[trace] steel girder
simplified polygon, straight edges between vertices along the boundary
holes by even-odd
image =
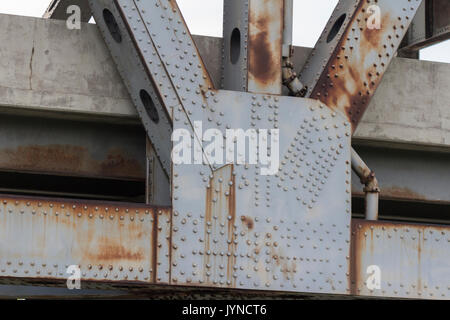
[[[84,268],[83,277],[94,282],[101,276],[110,282],[163,283],[179,285],[321,293],[346,294],[355,293],[350,246],[350,145],[351,125],[339,112],[334,112],[320,101],[261,94],[215,90],[174,0],[90,1],[95,17],[134,101],[162,167],[171,178],[173,211],[143,207],[130,209],[116,204],[97,205],[66,201],[47,201],[4,197],[0,213],[5,222],[1,248],[8,261],[1,271],[4,277],[39,278],[43,271],[53,279],[62,279],[63,265],[74,262]],[[276,175],[261,175],[261,165],[238,164],[218,165],[206,148],[202,151],[206,163],[195,165],[171,163],[169,157],[172,145],[166,146],[167,136],[174,130],[186,130],[195,144],[204,142],[197,123],[202,123],[204,129],[273,130],[269,152],[276,152],[273,142],[278,142],[281,164]],[[114,242],[107,248],[90,245],[118,237],[143,245],[132,252]],[[11,259],[17,253],[7,250],[10,239],[23,244],[19,256],[37,258],[30,261]],[[61,246],[50,245],[42,236],[41,224],[51,232],[47,239],[60,239]],[[27,233],[28,242],[17,238],[12,232],[19,224]],[[440,229],[441,246],[449,245],[447,229]],[[81,238],[89,228],[93,228],[91,238]],[[442,297],[446,297],[445,289],[437,289]],[[57,228],[62,222],[66,227],[62,231]],[[94,271],[92,263],[100,263]],[[133,225],[139,219],[141,226]]]
[[[279,145],[281,165],[275,176],[262,176],[259,165],[234,165],[222,166],[216,163],[211,154],[204,150],[205,164],[173,164],[171,172],[173,218],[172,233],[171,284],[253,289],[266,289],[311,292],[320,291],[338,293],[349,293],[348,263],[350,226],[350,126],[340,115],[333,112],[318,101],[268,95],[215,90],[175,1],[120,1],[90,1],[92,11],[126,83],[153,144],[164,146],[152,136],[157,127],[149,121],[136,88],[144,87],[150,92],[158,113],[165,112],[170,120],[164,131],[185,129],[193,139],[192,143],[203,147],[202,130],[215,129],[224,133],[228,129],[279,130],[279,136],[272,137]],[[165,159],[161,148],[154,148],[160,159]],[[332,213],[328,207],[331,202],[336,206]],[[136,76],[146,76],[136,83]],[[196,126],[199,122],[204,126],[201,130]],[[334,227],[338,234],[330,236]],[[277,218],[272,216],[275,207]],[[313,229],[303,227],[310,224]],[[332,251],[333,259],[328,259]]]
[[[351,123],[354,132],[381,81],[384,74],[397,51],[420,5],[423,0],[340,0],[309,58],[300,74],[300,80],[306,87],[308,97],[318,99],[334,110],[338,110],[345,114]]]

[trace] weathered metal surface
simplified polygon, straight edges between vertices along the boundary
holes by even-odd
[[[88,0],[52,0],[49,6],[43,16],[43,18],[63,20],[67,20],[70,15],[66,10],[72,5],[76,5],[80,8],[81,18],[81,22],[87,22],[91,19],[92,15],[88,4]]]
[[[261,165],[235,165],[233,172],[234,181],[225,178],[217,185],[221,178],[207,165],[194,165],[182,164],[173,166],[173,195],[172,284],[195,286],[235,288],[251,290],[277,290],[297,292],[349,293],[349,288],[350,178],[350,125],[339,115],[334,113],[318,101],[305,99],[220,91],[204,93],[206,109],[198,111],[191,106],[184,107],[190,112],[189,121],[182,108],[174,108],[174,129],[185,129],[192,133],[191,122],[202,121],[203,130],[217,129],[224,133],[227,128],[258,129],[280,129],[279,136],[280,171],[273,176],[260,174]],[[235,207],[230,209],[229,196],[233,193],[222,194],[227,184],[236,186]],[[232,256],[235,260],[231,281],[226,271]],[[206,274],[205,256],[210,257],[211,275]],[[217,209],[217,214],[209,220],[206,215],[211,208]],[[213,247],[205,251],[206,239],[213,240]],[[228,210],[228,221],[220,222],[219,211],[223,216]],[[214,266],[219,267],[219,272],[213,273]],[[274,145],[270,152],[277,152]],[[228,233],[231,226],[233,237]],[[216,203],[222,199],[222,206]]]
[[[450,299],[450,227],[446,226],[419,225],[394,223],[390,222],[356,220],[352,221],[352,293],[357,295],[399,298]],[[371,286],[371,271],[367,270],[371,266],[376,266],[380,272],[380,286],[377,290]]]
[[[222,64],[222,89],[238,91],[247,91],[257,93],[281,94],[282,84],[281,62],[283,37],[284,15],[284,1],[280,0],[271,1],[265,0],[247,0],[243,1],[231,0],[224,0],[224,18]]]
[[[69,276],[66,272],[69,265],[79,265],[81,272],[81,282],[97,281],[119,283],[124,282],[148,284],[158,282],[164,282],[164,277],[158,274],[160,269],[157,261],[166,259],[168,245],[157,246],[162,240],[158,239],[159,225],[166,229],[170,223],[171,209],[139,205],[126,205],[118,203],[32,198],[2,195],[0,199],[0,282],[9,278],[23,279],[30,278],[41,281],[66,280]],[[162,274],[167,270],[161,269]]]
[[[366,294],[360,287],[360,275],[355,276],[353,291],[350,270],[350,126],[346,119],[315,100],[221,91],[215,90],[175,1],[101,0],[91,2],[103,32],[166,173],[172,172],[173,219],[169,209],[157,209],[153,207],[7,197],[0,202],[0,251],[2,257],[13,256],[5,265],[3,278],[20,278],[65,279],[63,264],[80,264],[88,281],[153,283],[179,285],[293,292],[344,294]],[[279,153],[273,142],[280,142],[281,165],[275,176],[260,175],[261,165],[220,165],[212,161],[212,154],[204,152],[206,165],[175,165],[171,168],[166,156],[157,145],[166,143],[173,119],[175,129],[186,129],[194,141],[204,142],[194,123],[201,120],[205,129],[217,129],[225,133],[226,129],[279,129],[268,151]],[[349,59],[349,73],[365,53],[362,48],[374,38],[366,36],[363,45],[357,39],[341,40],[350,46],[356,41],[360,52]],[[144,107],[151,99],[159,116],[166,114],[164,130],[148,124],[158,122]],[[449,258],[442,255],[435,260],[444,259],[437,274],[447,278]],[[353,248],[365,263],[367,252],[359,241]],[[446,297],[432,278],[423,286],[426,290],[431,284],[442,297]],[[432,253],[435,248],[426,243],[419,252]],[[358,12],[352,19],[363,13],[365,6],[347,7]],[[396,277],[400,269],[388,264],[388,270]],[[399,240],[400,246],[394,245],[394,251],[402,253],[404,243]],[[24,230],[26,237],[21,238],[11,231]],[[362,263],[355,259],[354,270],[360,270]],[[408,266],[409,259],[397,261],[400,266]],[[442,237],[432,240],[439,242],[449,235],[443,230]],[[388,57],[394,56],[395,50],[387,48]],[[141,90],[143,84],[148,95],[144,99]],[[147,159],[148,169],[152,168],[151,156]],[[156,194],[148,191],[148,201]],[[373,53],[379,42],[370,46]],[[339,106],[338,102],[331,100],[333,106]],[[12,247],[7,245],[12,242],[19,245]],[[384,9],[387,1],[381,1]]]
[[[154,65],[156,70],[147,69],[147,62],[153,66],[153,60],[141,60],[143,52],[137,46],[141,41],[132,38],[133,32],[127,33],[136,28],[123,21],[122,14],[113,1],[88,1],[98,26],[117,66],[140,117],[165,172],[168,176],[170,172],[170,155],[171,145],[170,136],[172,131],[169,107],[176,99],[172,86],[165,75],[164,67],[156,60]],[[145,51],[149,56],[154,57],[148,50],[155,51],[151,40],[146,40],[148,47]],[[139,14],[133,6],[133,12],[141,23],[140,29],[146,30]],[[160,75],[154,81],[151,77],[153,72]],[[164,82],[157,83],[160,77],[166,78]]]
[[[248,53],[248,91],[256,93],[281,94],[282,86],[282,74],[281,70],[284,21],[284,0],[249,0],[249,20]]]
[[[223,29],[222,57],[221,70],[221,88],[226,90],[241,91],[247,92],[248,86],[248,65],[249,17],[249,0],[224,0]]]
[[[413,20],[402,45],[402,50],[406,52],[415,52],[426,47],[448,39],[450,38],[450,22],[449,18],[450,6],[450,2],[446,0],[424,0],[421,5],[416,16]]]
[[[83,25],[83,32],[77,32],[66,28],[64,21],[5,15],[0,15],[0,27],[10,32],[0,33],[2,58],[5,63],[0,65],[0,112],[24,113],[54,117],[76,118],[98,123],[102,122],[139,123],[138,116],[97,27],[95,24]],[[450,91],[446,90],[450,76],[450,64],[395,58],[389,67],[366,112],[354,136],[365,143],[370,142],[402,148],[413,148],[417,150],[437,150],[446,152],[450,150],[450,109],[447,104],[450,99]],[[208,70],[215,83],[220,84],[220,65],[222,40],[218,38],[193,36]],[[293,62],[300,69],[310,52],[309,48],[295,47]]]
[[[444,153],[424,152],[378,148],[374,148],[359,145],[355,147],[359,154],[366,160],[369,167],[376,173],[380,186],[381,191],[380,196],[382,200],[393,200],[423,202],[439,204],[450,204],[450,172],[449,167],[450,159],[450,155]],[[353,187],[352,187],[354,195],[363,195],[358,178],[354,175],[352,181]],[[423,216],[426,217],[426,212],[423,212]]]
[[[300,80],[308,88],[307,97],[318,99],[334,110],[338,110],[345,114],[351,123],[354,131],[359,123],[399,46],[422,0],[400,0],[396,1],[386,0],[360,0],[344,1],[340,0],[316,46],[301,73]],[[376,26],[378,12],[380,25]]]
[[[58,119],[49,119],[34,117],[26,117],[2,114],[0,118],[0,171],[29,172],[34,173],[110,179],[137,180],[143,181],[145,173],[145,140],[144,131],[138,127],[109,124],[90,123]]]
[[[207,90],[214,87],[178,7],[175,1],[153,2],[142,2],[129,0],[113,1],[104,1],[90,1],[90,5],[100,29],[110,50],[133,100],[155,150],[167,175],[170,173],[171,130],[171,108],[182,104],[185,100],[192,101],[198,105],[202,105],[202,98],[195,93],[200,89]],[[143,99],[142,92],[146,93],[147,99]],[[147,105],[154,107],[150,111]]]

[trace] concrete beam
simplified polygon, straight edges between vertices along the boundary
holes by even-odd
[[[0,33],[0,51],[2,58],[0,65],[0,107],[3,112],[41,112],[48,113],[92,120],[106,120],[138,123],[135,110],[124,87],[113,62],[95,25],[83,24],[81,30],[68,30],[63,21],[50,20],[6,15],[0,15],[0,27],[10,32]],[[372,144],[410,149],[430,149],[446,152],[450,152],[450,92],[447,88],[450,77],[450,65],[446,64],[397,58],[393,61],[355,135],[355,141],[360,144]],[[217,86],[220,82],[221,38],[197,37],[195,39],[208,70]],[[306,48],[296,48],[296,67],[299,71],[311,49]]]

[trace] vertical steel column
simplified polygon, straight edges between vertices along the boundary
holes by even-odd
[[[248,20],[249,0],[224,0],[223,35],[222,66],[221,88],[234,91],[247,91],[248,71],[247,59],[248,53]]]
[[[263,1],[259,0],[224,0],[224,6],[223,61],[222,88],[229,90],[258,93],[281,94],[282,82],[282,55],[284,24],[284,0]]]

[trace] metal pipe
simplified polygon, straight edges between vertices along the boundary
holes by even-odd
[[[291,60],[293,53],[293,47],[292,43],[293,35],[293,0],[284,0],[284,18],[283,41],[283,45],[282,54],[283,58],[282,67],[282,73],[283,85],[285,85],[293,96],[301,96],[305,94],[304,87],[298,78],[297,74],[294,70],[294,65]]]
[[[283,41],[283,57],[291,57],[292,55],[292,50],[291,50],[293,38],[293,0],[285,0],[284,3],[284,18]]]
[[[366,220],[370,220],[373,221],[378,220],[379,198],[380,188],[377,180],[374,173],[361,158],[352,147],[351,154],[351,164],[353,171],[357,174],[360,179],[361,183],[365,186],[363,190],[365,194]]]

